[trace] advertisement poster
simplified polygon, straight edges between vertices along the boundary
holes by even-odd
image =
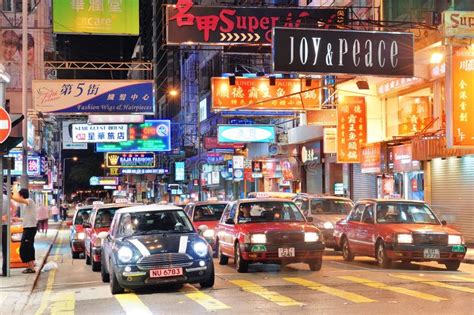
[[[380,173],[382,170],[381,146],[380,143],[373,143],[369,144],[363,144],[361,147],[361,173]]]
[[[362,144],[366,143],[366,106],[364,97],[346,96],[341,98],[338,107],[337,146],[337,163],[360,163],[360,150]]]

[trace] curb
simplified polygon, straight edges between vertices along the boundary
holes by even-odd
[[[469,259],[465,259],[461,262],[469,264],[474,264],[474,258],[467,258]]]
[[[62,227],[62,222],[61,222],[56,233],[53,240],[50,244],[45,255],[44,255],[43,259],[40,264],[40,266],[37,272],[31,288],[30,293],[31,294],[35,288],[39,279],[41,272],[49,256],[51,250],[55,243],[59,233]]]

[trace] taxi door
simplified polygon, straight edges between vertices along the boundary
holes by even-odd
[[[233,245],[235,230],[235,215],[237,206],[237,202],[233,204],[230,204],[226,207],[219,223],[219,233],[218,231],[219,244],[221,252],[228,256],[234,257],[234,250]],[[233,223],[230,223],[232,219]]]
[[[90,257],[91,253],[89,253],[91,245],[91,238],[93,230],[93,222],[95,222],[95,218],[97,213],[97,211],[93,211],[92,215],[90,217],[87,225],[86,226],[88,227],[84,227],[85,238],[84,239],[84,245],[85,251]]]
[[[360,225],[359,236],[359,244],[361,252],[366,255],[374,256],[375,250],[375,236],[376,228],[375,230],[374,212],[374,208],[375,208],[373,204],[367,204],[364,211]]]
[[[361,225],[361,221],[362,215],[366,204],[358,204],[352,211],[347,221],[345,232],[349,242],[349,247],[353,254],[357,254],[361,252],[360,233]]]

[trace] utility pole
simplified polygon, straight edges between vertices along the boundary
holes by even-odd
[[[22,113],[25,119],[22,125],[22,134],[23,138],[22,147],[22,166],[21,187],[28,189],[27,159],[28,150],[27,145],[27,136],[28,132],[27,119],[27,80],[28,44],[28,0],[23,0],[22,3]]]

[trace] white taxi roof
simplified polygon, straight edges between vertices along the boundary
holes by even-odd
[[[184,210],[181,208],[173,205],[153,204],[151,205],[146,205],[134,206],[122,208],[116,211],[116,214],[126,213],[141,212],[157,211],[178,210]]]

